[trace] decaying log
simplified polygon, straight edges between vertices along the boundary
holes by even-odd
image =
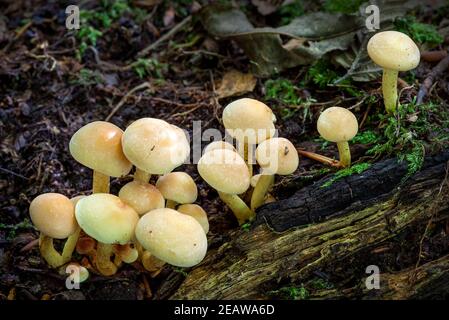
[[[340,261],[355,259],[359,253],[393,238],[409,227],[419,224],[426,225],[431,217],[436,221],[449,217],[449,185],[447,181],[447,168],[449,160],[449,150],[436,156],[427,157],[421,171],[404,181],[407,170],[406,164],[393,159],[377,163],[361,174],[349,176],[326,187],[322,187],[328,177],[296,192],[292,197],[264,206],[259,210],[257,219],[250,231],[237,230],[228,235],[229,241],[210,251],[202,264],[191,270],[184,280],[175,276],[160,287],[159,298],[186,299],[269,299],[268,292],[279,289],[281,283],[301,283],[308,280],[316,271]],[[418,274],[432,274],[428,277],[420,277],[411,288],[423,292],[444,280],[449,282],[448,257],[444,257],[439,260],[418,267]],[[411,270],[406,270],[396,274],[385,274],[385,281],[392,284],[374,294],[376,298],[394,298],[417,297],[396,288],[401,286],[401,279],[409,277]],[[322,297],[330,298],[353,297],[350,292],[331,290]],[[373,293],[360,290],[358,297],[370,297]],[[438,275],[433,274],[437,269],[441,271]],[[366,262],[356,261],[361,264]]]

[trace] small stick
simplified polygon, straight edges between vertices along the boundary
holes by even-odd
[[[422,104],[424,98],[428,93],[433,84],[434,80],[443,74],[446,69],[448,69],[449,65],[449,55],[448,55],[437,64],[427,76],[426,78],[421,85],[418,92],[417,99],[417,104]]]
[[[309,158],[327,165],[329,165],[336,168],[342,168],[343,166],[340,162],[340,161],[321,155],[311,152],[297,149],[297,150],[299,154]]]
[[[113,109],[110,113],[105,119],[105,121],[109,121],[114,115],[125,103],[129,96],[130,96],[135,92],[139,90],[147,88],[147,89],[151,88],[151,86],[149,82],[145,82],[133,88],[128,92],[122,98],[119,102]]]

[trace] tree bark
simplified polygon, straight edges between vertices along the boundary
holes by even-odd
[[[185,278],[178,273],[171,274],[157,291],[156,298],[188,299],[264,299],[272,297],[271,293],[288,284],[299,284],[308,282],[321,270],[334,266],[347,267],[358,265],[365,267],[368,263],[361,254],[399,235],[414,226],[426,226],[431,218],[435,222],[449,217],[449,197],[447,177],[449,150],[432,157],[427,157],[421,171],[405,180],[408,166],[393,159],[377,163],[361,174],[349,176],[334,182],[328,188],[322,185],[330,178],[325,178],[298,191],[290,198],[260,207],[251,230],[236,230],[224,236],[225,241],[219,246],[211,249],[203,263],[191,270]],[[371,298],[396,299],[428,297],[439,292],[440,288],[447,288],[449,281],[449,256],[443,256],[437,260],[396,272],[381,272],[381,290],[367,290],[362,277],[358,285],[321,291],[314,297],[327,299],[344,298]],[[411,274],[418,275],[412,279]]]

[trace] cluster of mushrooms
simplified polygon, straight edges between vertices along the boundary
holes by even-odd
[[[92,194],[87,196],[81,195],[70,199],[61,194],[49,193],[39,195],[30,203],[30,214],[32,221],[41,234],[39,244],[41,255],[51,267],[57,268],[70,262],[74,251],[88,259],[99,273],[107,276],[115,274],[122,263],[141,263],[146,270],[156,275],[166,263],[181,267],[191,267],[201,262],[206,254],[209,225],[206,212],[195,203],[198,193],[197,187],[191,176],[183,172],[172,172],[175,168],[183,164],[190,154],[190,145],[183,130],[162,120],[153,118],[143,118],[134,122],[123,131],[112,123],[100,121],[90,123],[79,129],[72,137],[69,146],[70,151],[75,160],[93,170]],[[276,136],[275,124],[276,118],[269,106],[255,99],[243,98],[228,104],[223,111],[223,124],[232,141],[215,141],[207,145],[197,165],[198,174],[218,193],[220,198],[232,211],[240,225],[253,220],[257,207],[275,200],[270,193],[276,175],[289,175],[297,170],[299,163],[298,151],[289,140]],[[397,80],[398,72],[412,69],[419,64],[419,50],[414,42],[406,35],[395,31],[388,31],[375,34],[368,43],[368,53],[375,63],[384,68],[383,91],[386,110],[390,114],[395,112],[397,104]],[[347,167],[351,165],[349,142],[358,132],[358,123],[354,114],[346,108],[330,107],[322,112],[317,122],[317,130],[324,139],[336,143],[339,151],[338,167]],[[122,187],[117,195],[110,194],[109,185],[110,177],[122,177],[130,173],[134,165],[133,180]],[[299,151],[300,154],[328,164],[337,161],[308,151]],[[53,239],[67,239],[61,253],[54,248]],[[87,278],[88,270],[77,263],[82,275],[81,280]],[[152,175],[158,175],[155,185],[149,183]]]

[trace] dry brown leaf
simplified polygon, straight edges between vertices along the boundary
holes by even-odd
[[[224,75],[220,85],[217,90],[218,98],[223,98],[238,95],[245,93],[250,92],[254,89],[256,84],[256,80],[255,76],[251,73],[242,73],[236,70],[230,70]]]

